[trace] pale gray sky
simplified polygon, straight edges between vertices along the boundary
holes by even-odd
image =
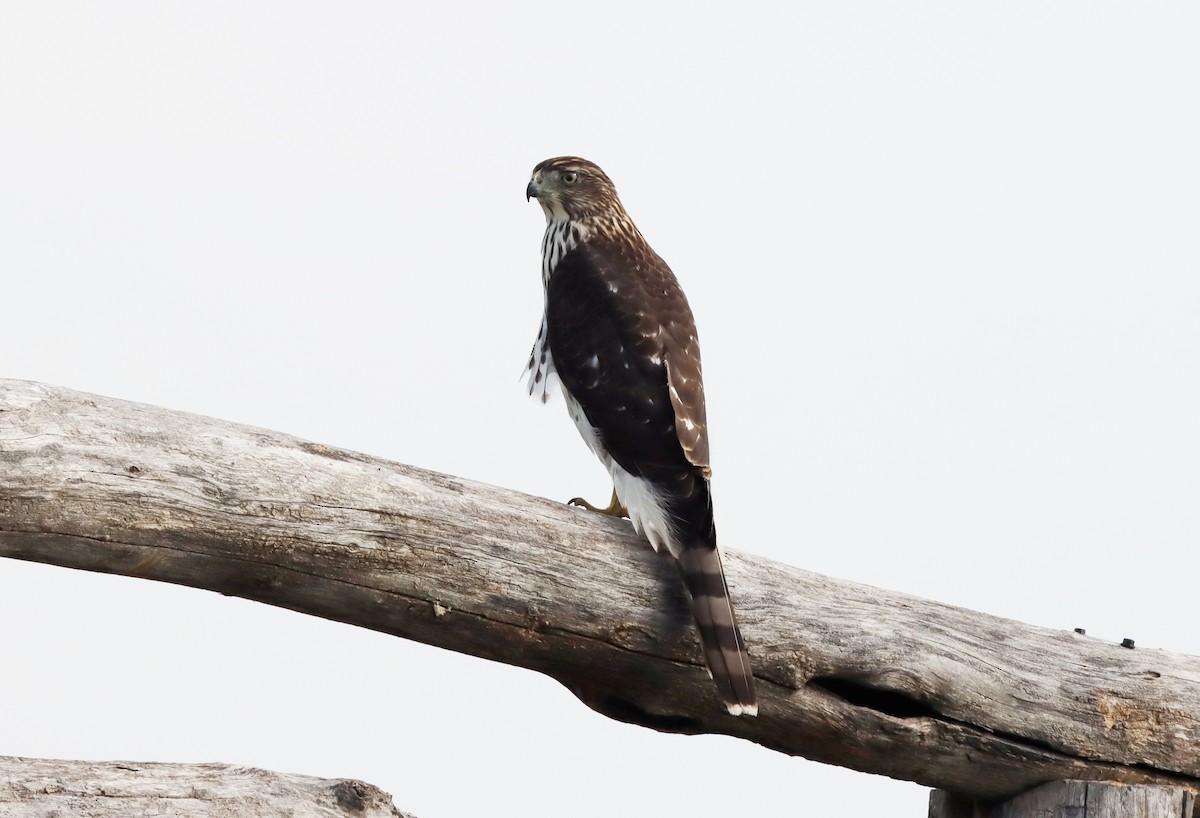
[[[582,154],[608,170],[639,226],[683,281],[701,329],[722,543],[824,573],[1035,623],[1200,654],[1194,587],[1200,532],[1200,8],[1190,2],[984,2],[702,4],[165,2],[68,3],[47,0],[0,5],[0,373],[259,425],[544,496],[608,498],[608,483],[560,406],[529,402],[518,378],[541,314],[538,250],[544,217],[522,194],[531,166],[552,154]],[[861,814],[924,815],[925,789],[790,758],[727,737],[669,737],[603,720],[543,676],[210,593],[0,560],[0,694],[6,707],[0,753],[44,757],[216,761],[373,781],[419,817],[829,814],[851,788]]]

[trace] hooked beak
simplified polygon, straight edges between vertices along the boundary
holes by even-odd
[[[527,202],[532,198],[538,197],[540,190],[536,183],[534,181],[530,181],[527,186],[526,191]]]

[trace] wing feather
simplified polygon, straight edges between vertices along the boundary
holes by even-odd
[[[676,434],[687,459],[706,478],[711,477],[704,391],[697,338],[693,331],[683,344],[668,352],[665,359],[668,379],[669,392],[676,418]]]
[[[649,492],[666,523],[665,544],[679,564],[701,639],[705,662],[731,715],[756,715],[757,708],[753,674],[726,586],[713,518],[705,405],[699,348],[691,310],[671,270],[646,244],[588,241],[565,253],[547,282],[546,327],[554,368],[566,392],[584,413],[602,448],[624,471],[614,470],[614,486],[622,499],[632,495],[620,486],[625,478]],[[628,504],[633,522],[658,547],[655,534],[633,504]]]
[[[690,308],[670,269],[648,248],[650,259],[632,258],[630,250],[617,243],[590,241],[568,252],[558,263],[547,289],[547,332],[558,378],[583,409],[613,459],[632,474],[659,478],[685,471],[709,477],[707,433],[699,352]]]

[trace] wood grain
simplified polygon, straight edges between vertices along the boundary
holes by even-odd
[[[132,816],[185,816],[195,818],[414,818],[394,808],[391,796],[364,782],[346,779],[332,780],[217,764],[181,764],[69,761],[7,757],[0,756],[0,814],[7,818],[128,818]]]
[[[1189,818],[1193,809],[1193,796],[1183,788],[1163,786],[1141,786],[1079,781],[1061,781],[1046,784],[1025,793],[995,808],[994,818]]]
[[[725,566],[756,670],[762,708],[758,719],[727,716],[707,677],[676,573],[634,536],[628,524],[550,501],[219,420],[27,382],[0,380],[0,555],[206,588],[548,673],[602,714],[662,730],[732,734],[785,753],[913,781],[979,799],[1005,799],[1046,781],[1078,779],[1200,787],[1200,658],[1153,650],[1130,649],[1079,634],[1042,628],[815,574],[736,551],[728,552]]]

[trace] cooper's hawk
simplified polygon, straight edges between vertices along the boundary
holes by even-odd
[[[576,157],[558,157],[538,164],[526,189],[527,198],[537,198],[548,219],[542,246],[545,313],[529,363],[529,391],[545,401],[553,378],[561,382],[570,414],[586,443],[612,474],[614,497],[605,513],[626,515],[657,551],[663,546],[679,565],[698,628],[706,661],[724,704],[733,715],[757,715],[752,670],[728,594],[714,528],[704,394],[696,329],[690,307],[671,269],[650,247],[623,208],[612,182],[597,165]]]

